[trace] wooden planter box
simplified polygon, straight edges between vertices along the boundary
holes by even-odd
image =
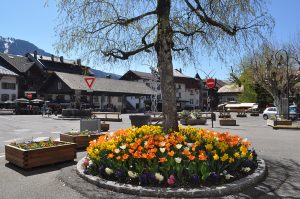
[[[47,165],[74,160],[76,157],[76,144],[72,143],[66,143],[63,145],[55,146],[51,147],[35,149],[31,149],[27,150],[16,147],[9,144],[5,146],[5,154],[6,160],[13,164],[25,169],[27,169],[40,166]]]
[[[110,125],[105,123],[106,124],[102,123],[101,124],[101,131],[108,131],[110,127]]]
[[[220,124],[220,126],[236,126],[236,120],[232,119],[226,120],[221,120],[223,119],[219,120]]]
[[[270,126],[274,126],[281,125],[290,126],[292,125],[292,121],[290,120],[274,120],[268,119],[267,121],[267,125]]]
[[[71,135],[62,133],[61,135],[60,133],[60,141],[75,143],[77,149],[84,148],[88,147],[89,146],[89,142],[98,138],[101,134],[85,135]]]
[[[207,118],[202,118],[200,119],[190,119],[186,121],[186,120],[181,119],[180,122],[182,125],[205,125],[207,120],[205,119]]]

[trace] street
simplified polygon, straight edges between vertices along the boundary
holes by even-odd
[[[50,118],[44,118],[39,115],[28,116],[24,115],[0,115],[0,182],[1,186],[0,191],[0,198],[6,199],[17,198],[70,198],[74,199],[81,198],[137,198],[134,196],[116,193],[106,190],[101,189],[88,183],[75,174],[75,166],[76,162],[66,163],[42,167],[25,171],[10,164],[5,160],[4,149],[4,145],[14,141],[29,140],[35,137],[51,137],[57,140],[60,132],[65,132],[69,130],[79,130],[79,121],[57,120]],[[274,130],[270,127],[266,126],[266,121],[261,117],[250,117],[249,114],[247,118],[236,118],[238,126],[230,127],[220,127],[218,121],[214,122],[214,126],[213,130],[223,132],[229,132],[232,134],[237,134],[251,142],[260,157],[266,160],[269,173],[265,181],[255,187],[236,195],[224,197],[227,198],[279,198],[283,197],[296,198],[300,198],[300,173],[299,169],[300,163],[300,130]],[[126,128],[130,127],[130,122],[127,114],[123,114],[123,123],[109,122],[111,131],[121,128]],[[77,153],[77,161],[87,154],[83,151]],[[211,129],[211,124],[209,120],[206,126],[196,126]]]

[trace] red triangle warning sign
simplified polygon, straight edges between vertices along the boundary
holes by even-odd
[[[94,77],[85,77],[84,79],[86,83],[89,88],[90,90],[96,78]]]

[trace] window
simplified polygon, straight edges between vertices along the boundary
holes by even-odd
[[[196,105],[199,105],[199,100],[196,100]]]
[[[190,104],[194,104],[194,100],[192,99],[190,99]]]
[[[6,82],[2,83],[2,89],[8,89],[15,90],[16,88],[16,84],[14,83],[4,83]]]
[[[118,102],[122,102],[122,97],[120,95],[118,98]]]
[[[11,97],[11,99],[12,101],[16,100],[16,94],[12,94]]]
[[[177,88],[180,89],[181,89],[181,84],[178,84]]]
[[[93,102],[99,102],[99,100],[98,96],[93,96]]]
[[[62,82],[60,80],[58,83],[58,90],[61,90],[62,88]]]
[[[181,93],[179,91],[178,96],[180,99],[181,97]]]
[[[9,100],[9,95],[7,94],[2,94],[1,97],[1,101],[3,101],[4,102]]]

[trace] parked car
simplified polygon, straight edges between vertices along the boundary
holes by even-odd
[[[273,115],[275,117],[277,113],[278,115],[277,108],[276,107],[270,107],[266,108],[263,112],[263,118],[266,120],[272,117]]]
[[[266,120],[272,117],[273,116],[275,117],[278,113],[278,112],[276,107],[270,107],[266,108],[263,112],[263,118]],[[297,107],[295,105],[291,105],[290,107],[289,105],[289,118],[293,120],[297,118]]]

